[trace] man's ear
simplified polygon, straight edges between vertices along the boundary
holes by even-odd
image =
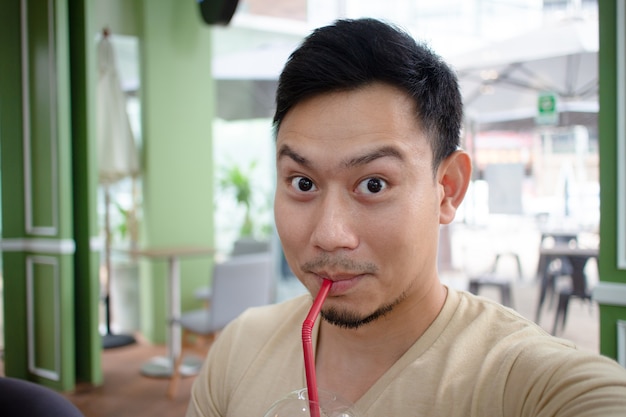
[[[447,224],[451,223],[455,216],[457,209],[463,200],[467,190],[471,177],[472,165],[469,155],[464,151],[459,150],[450,155],[440,164],[437,174],[437,179],[440,189],[442,190],[440,204],[440,224]]]

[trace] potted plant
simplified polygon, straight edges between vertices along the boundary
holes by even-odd
[[[245,173],[238,165],[233,165],[224,170],[224,174],[220,182],[221,187],[226,190],[234,191],[235,198],[238,204],[243,205],[244,209],[244,219],[240,231],[240,237],[253,237],[254,225],[251,216],[252,194],[252,188],[250,182],[250,175],[256,164],[255,160],[250,164],[249,173]]]
[[[252,178],[252,173],[256,165],[256,161],[252,161],[245,172],[239,165],[234,164],[224,169],[220,182],[220,186],[223,190],[233,193],[238,205],[243,206],[244,210],[244,215],[238,238],[234,245],[233,254],[248,252],[256,252],[265,250],[269,250],[269,241],[260,238],[259,234],[266,235],[268,227],[259,227],[252,218],[252,211],[254,206]]]

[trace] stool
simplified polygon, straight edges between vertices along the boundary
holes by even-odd
[[[523,276],[520,258],[519,255],[513,252],[503,252],[496,254],[494,262],[490,272],[474,277],[470,277],[469,282],[469,291],[473,294],[478,294],[481,287],[494,287],[500,289],[501,303],[508,307],[513,307],[511,287],[510,279],[504,278],[500,275],[496,274],[500,260],[505,256],[513,257],[516,262],[517,267],[518,279],[523,281]]]
[[[496,271],[499,260],[504,256],[506,256],[513,257],[515,261],[517,266],[518,280],[522,281],[523,279],[523,274],[520,257],[517,253],[511,252],[504,252],[502,253],[497,253],[495,258],[493,267],[492,268],[492,273],[495,273]]]
[[[495,275],[488,274],[470,278],[469,283],[469,292],[478,296],[481,287],[497,287],[500,291],[501,304],[508,307],[513,307],[511,289],[511,285],[509,281]]]

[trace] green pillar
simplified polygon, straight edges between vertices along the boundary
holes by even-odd
[[[600,307],[600,352],[608,357],[618,358],[618,337],[617,322],[626,320],[626,267],[621,265],[626,247],[617,243],[625,225],[619,221],[619,216],[626,216],[624,209],[618,210],[619,205],[618,198],[626,198],[624,192],[625,184],[619,182],[619,166],[626,165],[626,142],[625,132],[618,133],[618,119],[624,117],[624,109],[617,109],[618,91],[626,95],[626,80],[622,80],[622,84],[618,84],[617,50],[621,49],[621,54],[626,54],[626,44],[622,36],[618,35],[618,26],[624,27],[626,23],[626,8],[621,0],[598,1],[599,13],[599,37],[600,41],[599,58],[599,92],[600,110],[598,123],[600,168],[600,191],[601,209],[599,269],[600,281],[594,289],[594,297]],[[622,78],[626,69],[622,68]]]
[[[196,2],[173,0],[143,0],[143,26],[140,38],[141,61],[141,88],[143,127],[143,160],[142,164],[143,198],[141,232],[141,248],[158,248],[184,246],[213,246],[212,139],[212,122],[214,111],[214,91],[211,73],[211,29],[201,21]],[[166,282],[167,266],[164,261],[143,260],[141,271],[142,332],[150,341],[163,343],[166,333]],[[207,257],[181,258],[181,293],[183,310],[193,304],[193,289],[208,283],[211,260]]]
[[[96,67],[94,34],[97,30],[93,23],[93,0],[69,0],[69,28],[71,83],[72,157],[73,221],[76,249],[74,261],[75,269],[74,279],[76,374],[78,380],[100,385],[103,381],[101,360],[102,348],[102,339],[98,329],[99,322],[100,292],[99,272],[101,241],[99,237],[97,202],[98,176],[97,165],[97,145],[95,128],[97,72]]]

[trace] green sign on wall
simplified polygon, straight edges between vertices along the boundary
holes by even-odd
[[[557,108],[557,94],[553,92],[540,92],[538,96],[537,104],[537,108],[536,123],[542,125],[557,125],[559,121],[559,114]]]

